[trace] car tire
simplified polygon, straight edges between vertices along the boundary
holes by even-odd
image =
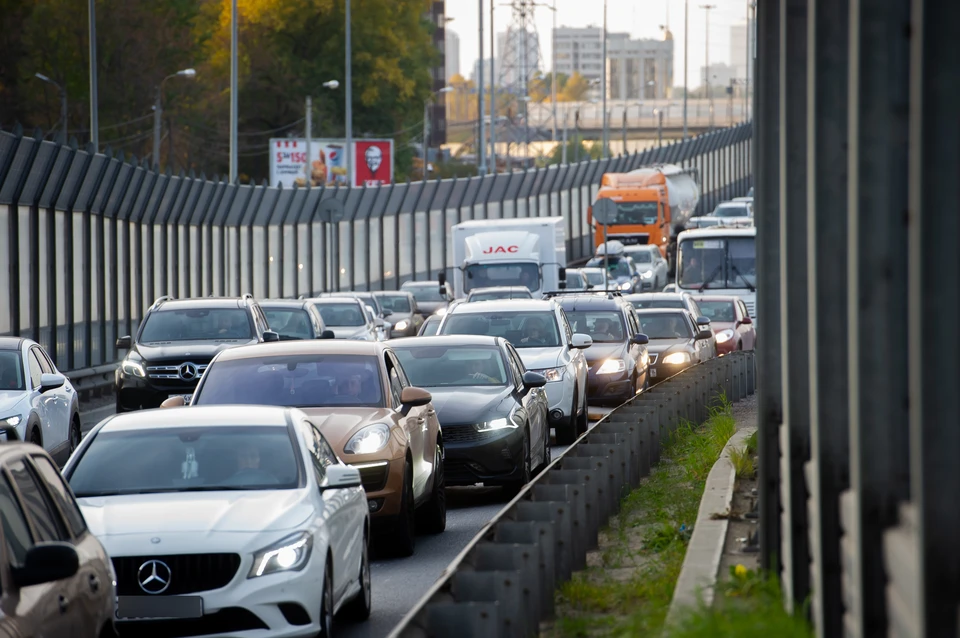
[[[519,493],[532,479],[533,473],[531,467],[531,446],[529,430],[525,430],[523,442],[522,461],[522,469],[521,478],[517,480],[504,484],[504,490],[511,498]]]
[[[577,416],[579,396],[579,390],[575,388],[574,395],[573,409],[569,418],[555,426],[556,436],[557,443],[561,445],[570,445],[577,439]]]
[[[351,622],[361,622],[367,620],[371,614],[372,604],[368,539],[365,533],[364,538],[360,570],[358,577],[360,590],[356,596],[344,606],[342,614],[345,619]]]
[[[577,439],[581,435],[587,432],[589,426],[588,407],[585,402],[582,408],[582,412],[579,413],[576,418],[576,433]]]
[[[326,561],[321,606],[319,619],[320,625],[320,629],[317,634],[317,638],[331,638],[333,634],[334,606],[333,591],[333,579],[331,563],[332,558],[328,555]]]
[[[417,511],[416,529],[429,534],[436,534],[444,531],[446,524],[446,503],[444,463],[442,446],[438,443],[435,447],[433,488],[430,500]]]
[[[39,428],[36,424],[33,424],[29,427],[31,428],[27,440],[30,443],[38,446],[43,447],[42,439]]]
[[[535,470],[534,474],[537,475],[543,472],[550,464],[552,460],[552,454],[549,437],[549,430],[547,430],[547,434],[544,438],[544,447],[542,464]]]
[[[72,454],[78,447],[82,438],[82,431],[80,421],[78,415],[74,415],[70,428],[69,439],[69,454]]]
[[[413,491],[412,467],[408,462],[405,466],[403,492],[401,498],[400,511],[398,515],[392,536],[389,540],[393,554],[402,558],[414,554],[416,529],[415,498]]]

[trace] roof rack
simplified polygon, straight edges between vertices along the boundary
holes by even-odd
[[[157,307],[164,302],[172,299],[172,297],[168,295],[163,295],[155,300],[152,305],[153,308]]]
[[[255,300],[254,296],[250,293],[242,293],[240,296],[241,299],[245,301],[248,300],[255,301]]]
[[[604,294],[609,298],[622,297],[622,293],[618,290],[604,290],[597,288],[599,289],[573,290],[567,290],[549,291],[542,293],[542,299],[548,299],[556,296],[569,295],[599,295]]]

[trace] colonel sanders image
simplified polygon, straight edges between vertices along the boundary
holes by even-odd
[[[379,185],[384,182],[381,180],[376,178],[376,174],[382,163],[383,158],[381,148],[377,146],[369,146],[365,151],[365,162],[370,174],[371,179],[367,180],[367,185]]]

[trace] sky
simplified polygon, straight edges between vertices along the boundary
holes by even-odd
[[[674,37],[674,77],[677,85],[683,85],[684,8],[685,0],[608,0],[607,18],[608,32],[627,32],[634,38],[661,38],[660,25],[668,23]],[[698,7],[709,2],[717,7],[710,11],[710,63],[729,62],[730,52],[730,25],[745,23],[748,0],[689,0],[689,86],[694,87],[700,83],[700,70],[705,61],[706,21],[704,15],[708,12]],[[481,1],[484,9],[484,57],[489,59],[489,16],[490,2],[495,1],[495,23],[497,32],[504,31],[510,22],[509,0],[446,0],[446,16],[454,19],[446,26],[460,36],[460,73],[468,78],[478,57],[478,6]],[[601,0],[539,0],[548,5],[557,4],[556,25],[569,27],[602,26],[603,12]],[[553,12],[547,7],[536,7],[535,16],[546,71],[550,69],[551,54],[550,34],[553,23]]]

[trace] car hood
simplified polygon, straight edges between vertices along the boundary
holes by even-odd
[[[402,321],[411,321],[413,317],[413,313],[399,313],[395,311],[385,320],[395,326]]]
[[[329,326],[326,328],[333,331],[336,339],[350,339],[367,333],[368,329],[364,326],[356,327],[358,326],[331,327]]]
[[[13,413],[17,411],[18,404],[25,399],[26,395],[25,391],[19,390],[13,390],[11,391],[0,391],[0,418],[5,418],[9,416],[13,416]]]
[[[505,415],[509,412],[510,396],[512,391],[512,387],[493,386],[463,386],[461,387],[434,387],[424,388],[431,392],[433,398],[432,402],[437,413],[441,427],[450,424],[458,425],[463,424],[473,424],[481,421],[493,414],[500,416]]]
[[[394,420],[395,411],[387,408],[345,408],[341,407],[319,408],[308,408],[301,408],[310,418],[310,422],[317,426],[333,447],[338,455],[342,455],[344,446],[353,434],[362,428],[375,423],[384,423],[392,427]]]
[[[136,347],[138,352],[143,359],[149,362],[167,359],[185,360],[192,357],[198,360],[211,359],[222,350],[252,343],[256,343],[255,339],[247,340],[217,340],[173,342],[154,342],[138,343]]]
[[[420,314],[426,316],[434,313],[438,310],[446,306],[448,302],[442,301],[429,301],[427,302],[417,301],[418,310]]]
[[[591,364],[611,358],[624,358],[625,344],[621,343],[600,343],[594,342],[591,346],[584,351],[587,362]]]
[[[658,354],[667,352],[673,350],[681,350],[688,349],[691,343],[690,339],[684,339],[651,339],[648,344],[648,351],[652,354]]]
[[[100,539],[144,534],[185,533],[209,534],[219,532],[253,532],[286,530],[300,525],[313,514],[313,508],[306,496],[306,490],[231,491],[217,492],[188,492],[79,498],[78,502],[91,532]]]
[[[516,349],[525,367],[529,370],[540,370],[550,368],[558,367],[562,348],[560,347],[536,348],[526,348],[518,347]]]
[[[720,322],[714,321],[710,325],[715,335],[722,331],[735,328],[735,324],[732,322]]]

